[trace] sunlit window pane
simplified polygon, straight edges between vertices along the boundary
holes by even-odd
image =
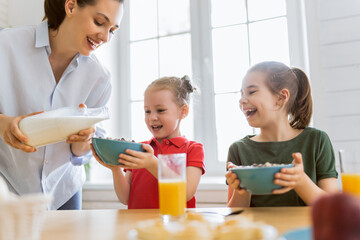
[[[145,123],[144,103],[142,101],[140,102],[135,102],[131,103],[131,124],[132,140],[138,142],[150,140],[152,136]]]
[[[286,18],[280,18],[271,20],[258,22],[256,23],[250,24],[249,30],[250,34],[250,40],[251,64],[259,63],[260,61],[271,60],[283,62],[286,64],[289,64],[289,53],[288,38],[287,23]]]
[[[238,91],[241,86],[240,82],[249,66],[249,57],[247,35],[247,31],[245,25],[231,27],[221,28],[213,30],[213,52],[214,74],[215,82],[214,84],[216,93]]]
[[[118,65],[113,61],[113,57],[112,57],[114,50],[114,46],[118,43],[113,40],[106,44],[100,46],[94,53],[100,62],[111,72],[113,72],[115,68],[118,68]],[[115,137],[113,135],[116,130],[115,130],[117,127],[117,123],[116,118],[112,117],[108,120],[106,120],[101,123],[104,128],[107,132],[107,135],[111,137]],[[110,111],[110,116],[113,116],[113,112],[119,107],[116,97],[114,95],[114,89],[107,104],[107,108],[108,106]],[[118,79],[114,77],[111,77],[111,82],[112,86],[116,86],[116,81],[118,81]]]
[[[212,26],[215,27],[229,25],[242,23],[246,22],[246,9],[245,0],[212,0]]]
[[[131,68],[131,100],[143,100],[143,93],[149,83],[157,78],[158,78],[158,51],[157,40],[150,40],[133,43],[132,42],[130,50]]]
[[[190,30],[190,15],[189,0],[158,0],[159,14],[159,36],[182,32]]]
[[[249,21],[251,21],[269,18],[275,17],[282,16],[286,15],[286,4],[285,0],[248,0],[247,3],[248,3],[248,7]]]
[[[129,0],[130,10],[130,39],[133,40],[143,39],[147,38],[156,37],[158,33],[157,32],[157,0]]]
[[[190,34],[182,34],[182,35],[160,38],[159,42],[160,54],[160,77],[167,76],[175,76],[182,77],[183,75],[187,75],[191,77],[192,73],[191,68],[192,61],[191,60],[191,45]]]
[[[222,94],[215,96],[215,108],[217,140],[218,156],[218,161],[222,162],[226,161],[229,147],[232,143],[242,138],[247,135],[252,134],[252,128],[248,124],[245,117],[241,112],[239,106],[239,102],[240,94]]]

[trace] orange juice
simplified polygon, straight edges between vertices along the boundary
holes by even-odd
[[[184,180],[168,179],[170,180],[165,180],[159,181],[159,199],[160,211],[162,215],[180,216],[185,214],[186,202],[186,184]]]
[[[360,174],[352,173],[341,173],[342,181],[343,192],[354,194],[360,196]]]

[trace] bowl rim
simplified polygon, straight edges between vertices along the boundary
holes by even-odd
[[[245,166],[239,165],[241,166],[234,167],[228,170],[244,170],[255,169],[253,170],[258,169],[268,169],[281,168],[288,167],[292,167],[296,166],[292,163],[288,163],[290,164],[285,164],[274,166],[253,166],[249,165]]]
[[[125,140],[120,140],[110,139],[98,137],[91,137],[93,138],[91,139],[96,141],[92,141],[93,147],[96,153],[103,163],[116,166],[121,165],[123,165],[124,164],[111,160],[104,156],[100,146],[98,146],[103,144],[98,142],[98,140],[103,141],[101,140],[106,140],[106,142],[114,143],[119,144],[126,144],[126,146],[123,145],[122,148],[128,149],[129,147],[131,150],[131,146],[140,146],[143,152],[145,152],[144,148],[142,147],[142,143],[133,142],[129,142]]]
[[[110,139],[98,137],[92,137],[92,141],[94,138],[96,141],[99,140],[104,140],[118,143],[118,142],[137,145],[141,145],[144,143],[134,142],[133,142],[125,140],[120,140]]]

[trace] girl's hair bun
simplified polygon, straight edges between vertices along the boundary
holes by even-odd
[[[190,77],[187,75],[185,75],[181,78],[172,76],[170,77],[163,77],[158,79],[154,81],[149,85],[147,89],[152,88],[164,89],[168,89],[172,91],[174,94],[176,101],[179,106],[181,106],[185,104],[189,105],[190,101],[190,94],[194,92],[196,89],[191,83]]]

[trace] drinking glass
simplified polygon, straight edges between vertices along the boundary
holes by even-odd
[[[158,154],[159,163],[158,172],[159,194],[159,200],[160,212],[162,215],[165,222],[167,221],[176,220],[184,216],[185,212],[186,204],[186,153],[178,153],[176,154]]]
[[[339,150],[339,156],[341,173],[342,187],[342,191],[345,193],[356,195],[360,198],[360,159],[357,153],[350,154],[352,153],[346,151],[346,155],[343,150]]]

